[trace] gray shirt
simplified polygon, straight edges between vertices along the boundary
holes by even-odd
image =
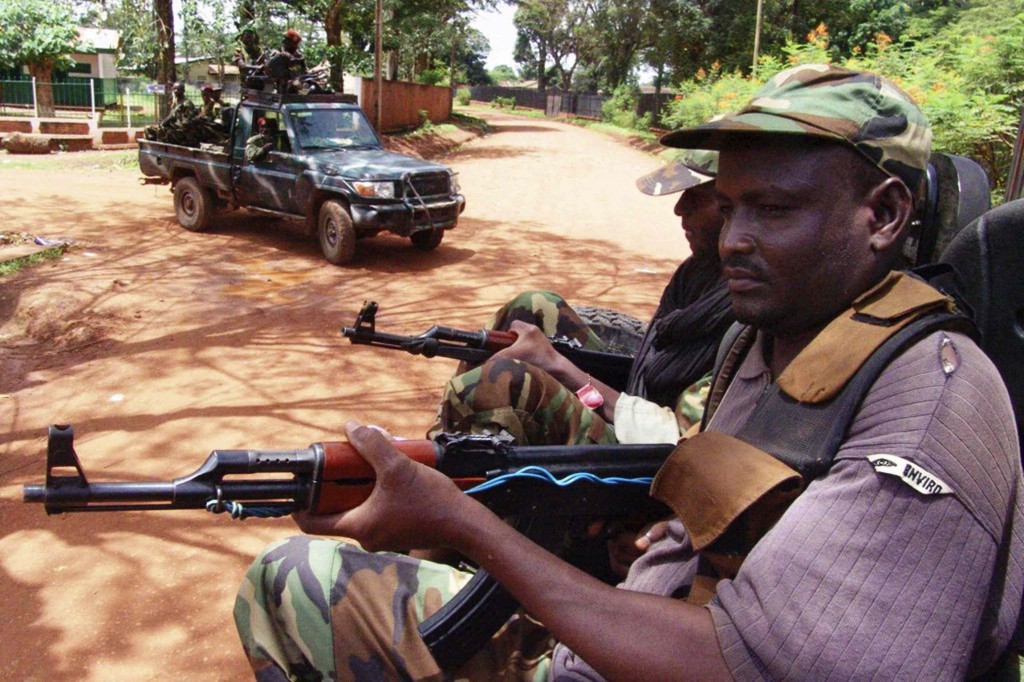
[[[961,679],[987,669],[1010,642],[1020,615],[1024,564],[1024,494],[1016,432],[1007,393],[994,367],[972,341],[958,334],[935,333],[892,362],[869,391],[828,474],[813,482],[748,556],[735,580],[721,582],[709,607],[726,663],[737,680],[778,679]],[[636,562],[622,588],[670,596],[693,580],[696,559],[679,519],[670,523],[668,536]],[[770,377],[758,340],[741,366],[709,428],[732,435],[747,420]],[[550,679],[601,679],[586,664],[561,645],[556,649]],[[870,461],[880,454],[911,462],[916,473],[905,478],[877,471]],[[944,493],[925,481],[928,477],[945,485]]]

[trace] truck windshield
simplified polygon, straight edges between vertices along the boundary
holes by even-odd
[[[312,109],[289,112],[301,147],[306,150],[323,149],[349,149],[363,147],[378,147],[379,142],[368,121],[360,110]]]

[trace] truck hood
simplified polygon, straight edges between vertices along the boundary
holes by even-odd
[[[449,172],[448,167],[416,158],[381,150],[351,150],[319,153],[315,155],[313,162],[318,169],[325,172],[333,170],[335,174],[351,180],[394,180],[409,172]]]

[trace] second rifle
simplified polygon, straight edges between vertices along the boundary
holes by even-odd
[[[353,327],[342,327],[342,334],[353,343],[400,350],[425,357],[442,357],[464,361],[473,364],[481,364],[498,351],[511,346],[518,337],[514,332],[485,329],[470,331],[435,325],[419,335],[409,336],[378,332],[376,328],[376,317],[379,307],[376,302],[366,301],[358,313]],[[553,347],[580,369],[609,386],[618,390],[625,389],[633,362],[633,356],[584,349],[578,341],[558,336],[549,337]]]

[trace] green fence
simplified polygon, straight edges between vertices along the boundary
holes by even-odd
[[[40,103],[44,101],[48,89],[54,110],[52,116],[56,118],[79,118],[96,116],[100,127],[143,127],[159,121],[159,101],[162,96],[154,92],[151,82],[134,79],[109,79],[67,78],[50,83],[43,83],[24,76],[0,81],[0,116],[43,116]],[[203,101],[199,90],[189,85],[185,95],[198,105]]]
[[[100,112],[111,106],[116,106],[119,92],[117,79],[69,78],[49,83],[37,81],[28,78],[0,80],[0,115],[38,115],[43,115],[45,111],[39,111],[41,105],[49,99],[52,103],[54,109],[53,116],[61,118],[90,116],[95,112]]]
[[[122,82],[120,89],[115,94],[112,102],[104,106],[100,120],[99,127],[128,127],[139,128],[160,121],[158,116],[160,95],[150,91],[147,83],[139,81]],[[198,90],[188,87],[185,95],[199,106],[202,102],[202,98]]]

